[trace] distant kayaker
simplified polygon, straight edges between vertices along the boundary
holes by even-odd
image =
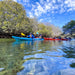
[[[28,34],[28,38],[35,38],[33,34],[31,32],[29,36]]]
[[[57,39],[55,36],[53,39]]]
[[[39,38],[42,38],[42,34],[41,35],[40,33]]]
[[[69,37],[68,40],[71,40],[71,37]]]
[[[58,38],[59,39],[61,39],[60,35]]]
[[[68,39],[66,36],[64,39]]]
[[[36,32],[36,38],[39,38],[39,34],[40,33]]]

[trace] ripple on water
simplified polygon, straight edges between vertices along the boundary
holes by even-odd
[[[0,47],[0,58],[1,56],[0,61],[1,59],[0,64],[1,67],[5,67],[5,70],[8,70],[8,75],[9,75],[9,71],[10,73],[10,75],[12,75],[13,71],[14,68],[14,71],[16,67],[19,72],[17,72],[17,75],[47,75],[45,74],[50,75],[68,75],[72,74],[73,75],[75,74],[74,69],[75,71],[75,46],[73,41],[59,41],[61,42],[57,41],[36,41],[38,42],[34,41],[36,42],[32,41],[34,42],[28,41],[22,41],[16,42],[16,41],[12,43],[8,42],[4,43],[0,43],[1,44]],[[24,66],[24,69],[21,69],[21,71],[18,70],[21,68],[18,68],[22,66]]]

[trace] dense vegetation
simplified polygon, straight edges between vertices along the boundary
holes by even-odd
[[[70,33],[68,34],[72,34],[71,35],[75,33],[75,20],[72,20],[69,22],[64,26],[63,25],[63,30],[65,34]]]
[[[0,33],[6,35],[4,34],[8,34],[5,36],[10,35],[14,35],[19,34],[19,36],[21,32],[27,34],[31,33],[30,32],[34,33],[35,31],[35,33],[38,32],[44,35],[45,36],[53,36],[54,31],[52,31],[53,27],[52,29],[51,25],[46,25],[43,23],[41,23],[39,24],[36,18],[28,18],[26,14],[25,8],[20,4],[16,2],[15,2],[12,0],[3,0],[1,1],[0,2]],[[60,30],[58,29],[56,30],[60,32]],[[55,25],[54,28],[56,28]]]
[[[22,5],[10,0],[6,1],[8,0],[3,0],[5,1],[1,1],[0,4],[0,12],[1,10],[0,15],[0,32],[9,33],[13,33],[17,34],[15,33],[26,32],[30,32],[31,31],[31,27],[29,18],[27,18],[26,13],[23,6]]]

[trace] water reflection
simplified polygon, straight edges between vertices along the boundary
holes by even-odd
[[[17,72],[24,68],[22,65],[23,63],[22,62],[24,55],[24,50],[22,51],[20,51],[20,47],[18,46],[14,47],[12,46],[12,42],[8,42],[10,41],[6,42],[1,42],[0,45],[0,68],[4,68],[4,70],[0,72],[0,75],[16,75],[16,71]]]
[[[9,42],[1,43],[0,44],[0,54],[1,52],[0,57],[1,57],[0,60],[0,67],[5,69],[5,70],[0,72],[1,73],[0,75],[2,74],[5,75],[3,74],[8,75],[47,75],[45,74],[50,75],[68,75],[68,73],[72,72],[69,70],[73,70],[75,68],[75,56],[74,41],[47,41],[43,40],[45,41],[18,41],[7,43]],[[74,72],[73,74],[75,74]],[[73,66],[73,69],[72,68]]]
[[[62,49],[65,54],[63,56],[67,58],[70,58],[75,59],[75,42],[73,41],[71,42],[67,42],[67,45],[63,45],[62,48]],[[70,65],[71,67],[75,68],[75,61],[74,59]]]
[[[63,47],[63,49],[62,50],[67,54],[62,56],[65,56],[63,57],[70,58],[75,58],[75,47]]]
[[[26,59],[31,58],[22,65],[25,67],[22,71],[21,71],[16,74],[19,75],[21,74],[22,75],[26,74],[24,75],[47,75],[45,74],[49,75],[52,75],[57,72],[61,72],[56,74],[58,75],[62,75],[61,73],[63,69],[66,69],[71,67],[69,66],[73,60],[72,59],[68,59],[62,56],[66,54],[63,50],[64,46],[63,48],[63,43],[65,46],[64,42],[60,41],[43,41],[41,42],[37,43],[39,44],[34,44],[33,48],[33,50],[31,46],[31,49],[29,49],[30,51],[25,51],[25,54],[24,59]],[[34,57],[36,59],[30,59]],[[36,58],[42,58],[38,60]],[[69,42],[65,42],[66,44]],[[27,50],[28,50],[28,48],[26,49]],[[62,74],[64,75],[66,74]]]

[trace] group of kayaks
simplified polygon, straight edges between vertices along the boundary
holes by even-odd
[[[23,40],[28,41],[41,40],[59,40],[66,41],[70,39],[59,39],[47,38],[46,37],[42,38],[30,38],[22,37],[12,36],[12,38],[14,38],[16,40]]]
[[[61,39],[55,38],[57,39],[49,38],[45,38],[44,36],[44,40],[65,40],[66,41],[70,39],[66,39],[62,38]]]

